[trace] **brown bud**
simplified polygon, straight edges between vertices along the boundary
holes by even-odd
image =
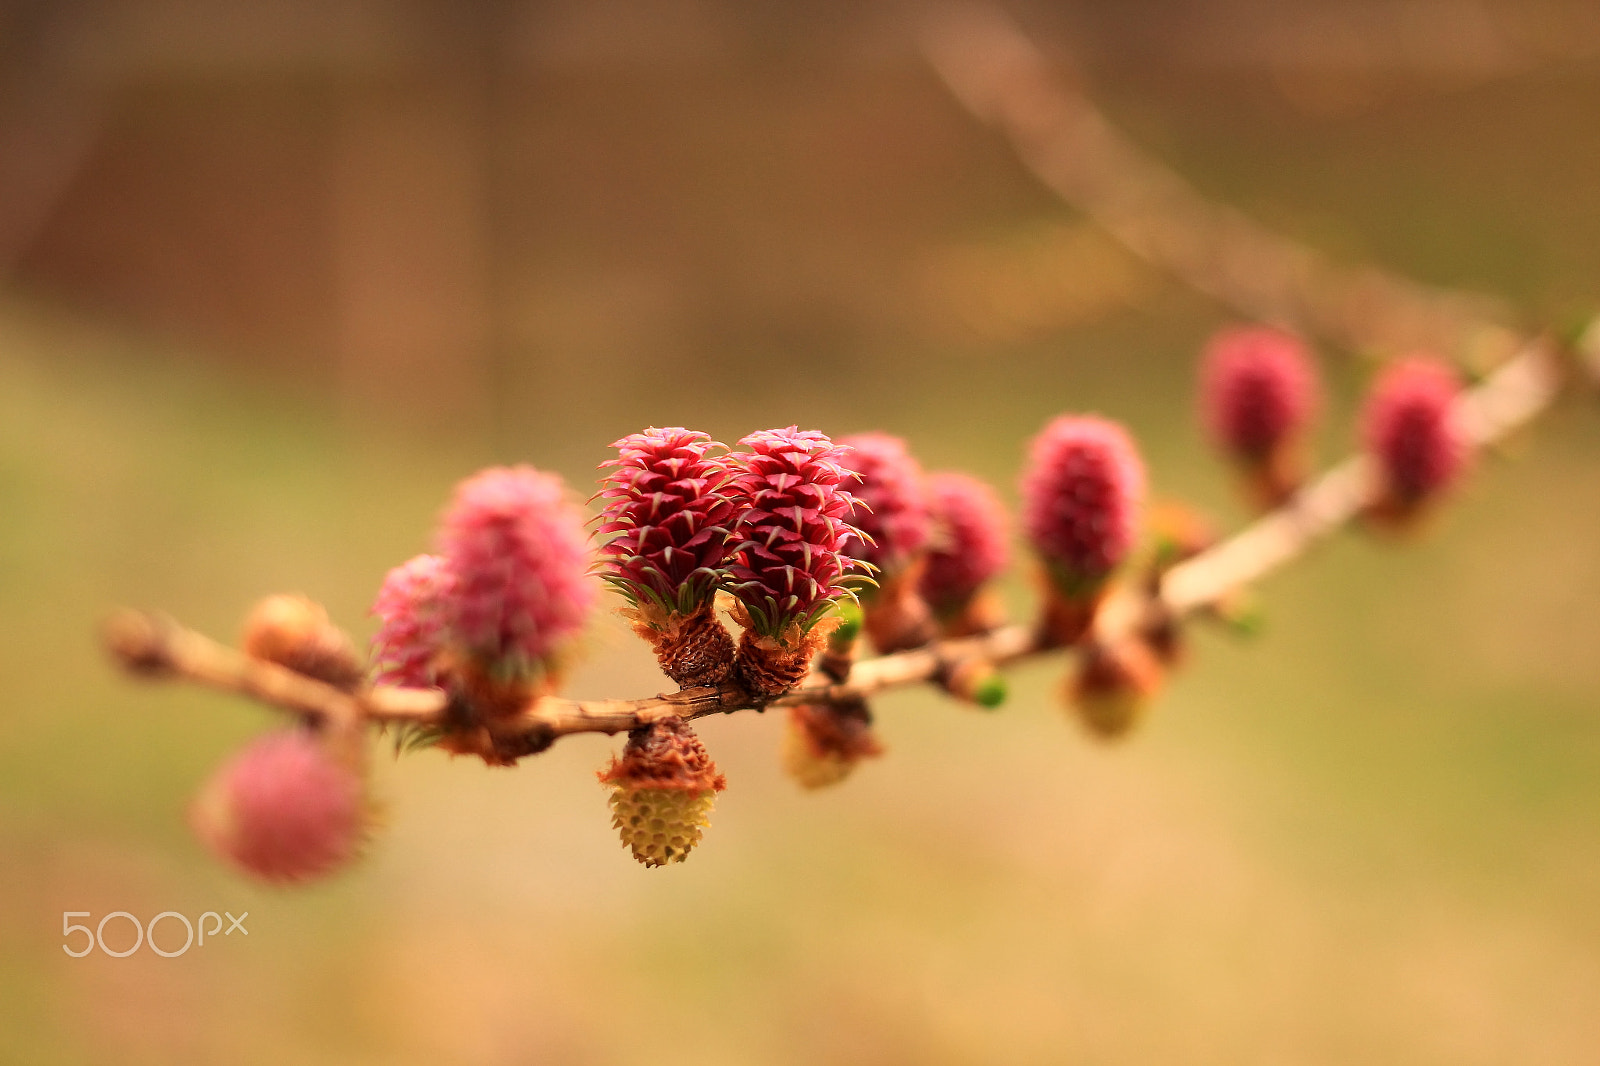
[[[245,620],[241,642],[242,649],[248,656],[276,663],[302,674],[341,688],[350,689],[360,682],[364,666],[349,636],[331,622],[322,606],[301,595],[280,594],[267,597],[257,603]]]
[[[863,626],[876,651],[883,654],[920,647],[937,639],[939,632],[932,611],[918,590],[926,560],[924,556],[900,572],[883,580],[877,589],[863,596],[864,621]]]
[[[107,649],[123,668],[133,674],[151,677],[160,676],[170,671],[172,665],[164,634],[166,626],[163,620],[147,613],[131,609],[121,609],[105,620],[102,630],[102,637]]]
[[[1039,625],[1044,645],[1055,647],[1069,647],[1079,644],[1092,630],[1095,618],[1108,587],[1102,584],[1076,595],[1069,595],[1047,582]]]
[[[940,673],[938,681],[949,694],[958,699],[991,710],[1003,703],[1008,693],[1008,688],[1003,677],[996,668],[993,662],[979,655],[960,660]]]
[[[1187,656],[1187,645],[1181,620],[1160,600],[1152,600],[1139,626],[1139,635],[1163,666],[1170,668],[1183,664]]]
[[[1292,498],[1304,482],[1307,463],[1304,457],[1304,447],[1298,436],[1278,442],[1262,456],[1237,462],[1241,490],[1247,501],[1258,512],[1265,513],[1280,507]]]
[[[662,671],[682,688],[721,685],[732,672],[735,653],[733,640],[715,614],[712,604],[709,600],[689,615],[671,614],[650,605],[623,610],[636,634],[651,644]]]
[[[797,626],[791,626],[783,639],[761,636],[752,628],[745,628],[739,643],[734,668],[734,678],[757,703],[765,703],[784,695],[805,679],[810,670],[810,664],[825,645],[837,626],[837,617],[826,617],[802,634]]]
[[[1152,571],[1157,575],[1211,548],[1220,539],[1214,522],[1195,508],[1185,503],[1170,500],[1161,502],[1151,509],[1148,525],[1154,547]]]
[[[993,590],[985,588],[979,590],[965,601],[958,609],[941,618],[943,636],[953,639],[986,634],[1002,627],[1006,621],[1004,604]]]

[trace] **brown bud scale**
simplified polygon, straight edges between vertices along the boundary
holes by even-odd
[[[941,620],[942,634],[945,638],[954,639],[987,634],[1002,627],[1006,621],[1005,608],[999,597],[990,589],[980,589],[956,610]]]
[[[1045,597],[1039,622],[1041,635],[1045,644],[1052,647],[1069,647],[1079,644],[1091,631],[1097,612],[1105,594],[1105,586],[1100,586],[1079,596],[1067,596],[1051,583],[1046,583]]]
[[[770,638],[758,636],[753,630],[746,630],[741,637],[734,669],[737,682],[758,702],[766,702],[782,696],[804,680],[808,674],[811,661],[823,644],[823,639],[814,631],[799,639],[798,644],[788,645]]]
[[[663,672],[681,687],[714,687],[723,683],[732,673],[735,653],[734,642],[708,602],[689,615],[674,614],[651,617],[642,609],[624,613],[632,615],[635,632],[651,644]]]

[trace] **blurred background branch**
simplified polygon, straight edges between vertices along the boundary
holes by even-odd
[[[1349,348],[1395,353],[1418,348],[1454,354],[1468,352],[1498,340],[1497,360],[1515,340],[1503,326],[1492,340],[1483,334],[1509,317],[1500,301],[1431,288],[1376,268],[1341,269],[1315,250],[1262,228],[1237,211],[1208,201],[1182,178],[1124,137],[1088,99],[1068,70],[1050,61],[1001,9],[990,7],[954,7],[926,23],[926,54],[958,99],[978,118],[1003,129],[1026,164],[1049,187],[1085,213],[1136,254],[1245,317],[1278,325]]]
[[[105,8],[95,0],[72,0],[62,3],[41,0],[0,8],[0,285],[9,282],[20,260],[44,229],[94,149],[113,88],[84,62],[85,45],[97,35]]]

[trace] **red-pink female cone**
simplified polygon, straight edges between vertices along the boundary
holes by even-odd
[[[757,634],[781,639],[792,626],[805,633],[840,598],[849,594],[847,578],[855,568],[842,549],[854,531],[848,520],[856,501],[844,486],[855,479],[845,462],[845,451],[820,432],[791,428],[756,432],[739,441],[750,451],[733,456],[738,465],[731,490],[742,509],[734,529],[734,554],[729,566],[730,590],[749,614]]]
[[[437,686],[450,692],[453,710],[448,725],[425,735],[449,751],[479,755],[492,764],[508,764],[527,752],[527,738],[505,734],[496,727],[557,687],[565,655],[598,596],[599,584],[590,573],[593,561],[583,512],[568,498],[560,479],[527,466],[487,468],[460,483],[439,524],[436,554],[419,556],[388,573],[372,610],[382,621],[373,643],[374,677],[378,682],[417,687]]]
[[[931,520],[923,470],[900,437],[875,432],[846,436],[837,443],[845,450],[843,463],[859,477],[859,484],[851,490],[859,503],[848,522],[866,536],[850,536],[843,549],[846,555],[874,566],[881,579],[892,577],[916,560],[929,539]]]
[[[1120,425],[1096,416],[1060,416],[1047,425],[1032,443],[1029,464],[1021,479],[1024,533],[1044,563],[1053,595],[1047,609],[1047,627],[1060,642],[1073,642],[1086,630],[1099,597],[1112,572],[1130,552],[1137,537],[1145,488],[1144,465],[1132,440]]]
[[[423,554],[394,568],[387,574],[370,613],[380,618],[380,626],[372,641],[373,679],[375,683],[424,688],[437,685],[438,656],[445,646],[445,604],[454,585],[441,556]]]
[[[1215,445],[1241,466],[1261,504],[1271,507],[1293,493],[1303,476],[1302,441],[1320,401],[1319,381],[1308,348],[1295,336],[1266,326],[1231,327],[1216,333],[1206,346],[1201,369],[1200,398],[1202,422]]]
[[[821,643],[811,631],[840,598],[851,595],[849,586],[854,564],[842,551],[853,529],[848,522],[855,500],[844,486],[855,478],[845,464],[845,453],[824,434],[790,427],[753,433],[739,441],[749,452],[737,453],[733,494],[741,509],[735,528],[728,586],[748,620],[736,668],[744,685],[758,699],[774,698],[803,678],[810,657]]]
[[[1384,517],[1402,519],[1412,516],[1421,505],[1447,491],[1464,473],[1471,456],[1470,443],[1452,421],[1451,408],[1461,389],[1457,376],[1447,365],[1428,357],[1414,357],[1389,365],[1379,376],[1368,395],[1361,414],[1364,445],[1378,472],[1381,496],[1376,510]]]
[[[1205,347],[1201,372],[1200,395],[1203,420],[1209,435],[1219,448],[1239,458],[1260,460],[1288,438],[1303,431],[1319,404],[1320,391],[1315,367],[1305,344],[1293,335],[1265,326],[1230,327],[1216,333]]]
[[[858,505],[848,521],[859,532],[846,540],[845,554],[873,568],[877,587],[863,590],[864,629],[881,654],[918,646],[937,638],[937,626],[918,589],[932,522],[923,470],[902,439],[884,433],[865,433],[842,438],[839,443],[845,450],[845,465],[857,475],[860,484],[853,491]]]
[[[592,560],[583,512],[568,499],[561,479],[526,466],[489,468],[460,483],[442,519],[436,541],[448,590],[441,603],[448,641],[478,668],[498,678],[532,679],[550,675],[563,651],[581,629],[598,595],[598,585],[589,573]]]
[[[1008,522],[1004,506],[992,487],[975,478],[959,472],[941,472],[931,475],[928,485],[933,521],[933,536],[920,583],[921,593],[952,636],[988,630],[999,619],[995,611],[975,611],[983,586],[1006,569],[1009,562]]]
[[[724,447],[705,434],[675,427],[664,429],[651,428],[614,442],[620,457],[601,465],[609,470],[596,497],[605,501],[598,533],[612,538],[602,546],[600,574],[630,602],[626,613],[638,634],[650,642],[664,671],[683,686],[717,685],[727,676],[734,658],[734,644],[711,609],[715,593],[725,580],[730,535],[737,509],[727,493],[732,474],[727,457],[710,453]]]
[[[191,822],[204,844],[258,879],[283,883],[302,881],[330,874],[356,858],[366,836],[368,819],[364,782],[360,771],[332,753],[322,740],[304,730],[271,733],[255,740],[221,767],[202,790],[191,810]]]
[[[602,546],[602,576],[634,604],[654,604],[667,613],[687,615],[709,602],[723,579],[735,509],[726,489],[733,475],[726,456],[709,454],[724,447],[703,433],[676,427],[664,429],[651,428],[613,442],[620,456],[601,465],[609,470],[596,497],[604,501],[599,534],[612,538]]]

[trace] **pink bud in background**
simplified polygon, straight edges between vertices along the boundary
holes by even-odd
[[[1431,357],[1414,357],[1392,364],[1379,375],[1367,398],[1361,415],[1364,446],[1379,470],[1387,507],[1404,512],[1449,488],[1464,471],[1470,458],[1470,445],[1452,423],[1450,410],[1461,389],[1456,375],[1448,366]]]
[[[1238,459],[1258,463],[1267,461],[1274,451],[1304,433],[1320,401],[1320,390],[1315,367],[1304,343],[1287,333],[1264,326],[1232,327],[1217,332],[1205,347],[1201,371],[1200,396],[1202,420],[1209,435],[1220,449]]]
[[[460,483],[436,535],[444,577],[449,584],[444,613],[452,643],[497,671],[525,672],[541,668],[580,631],[597,597],[598,584],[589,574],[591,555],[583,512],[568,500],[561,479],[526,466],[489,468]]]
[[[393,568],[386,576],[370,613],[379,617],[381,625],[371,641],[375,683],[427,688],[436,684],[436,658],[445,646],[445,606],[452,584],[440,556],[423,554]]]
[[[1061,416],[1052,421],[1032,442],[1029,464],[1022,477],[1022,520],[1027,537],[1044,562],[1058,591],[1072,599],[1092,596],[1129,552],[1136,540],[1145,488],[1144,465],[1131,438],[1119,424],[1094,416]]]
[[[946,615],[961,611],[982,586],[1008,566],[1009,552],[1006,511],[992,487],[971,476],[955,472],[939,472],[929,477],[929,493],[934,530],[926,568],[921,579],[921,592],[936,612]]]
[[[860,477],[860,484],[852,490],[859,504],[848,521],[867,537],[851,536],[844,548],[845,554],[875,566],[881,578],[893,576],[911,563],[929,540],[930,514],[922,468],[901,438],[877,432],[852,435],[838,441],[846,452],[842,463]]]
[[[367,832],[363,780],[358,770],[335,758],[316,737],[304,731],[288,731],[259,737],[223,765],[203,788],[191,809],[191,824],[208,848],[255,876],[270,882],[300,882],[331,873],[355,859]]]

